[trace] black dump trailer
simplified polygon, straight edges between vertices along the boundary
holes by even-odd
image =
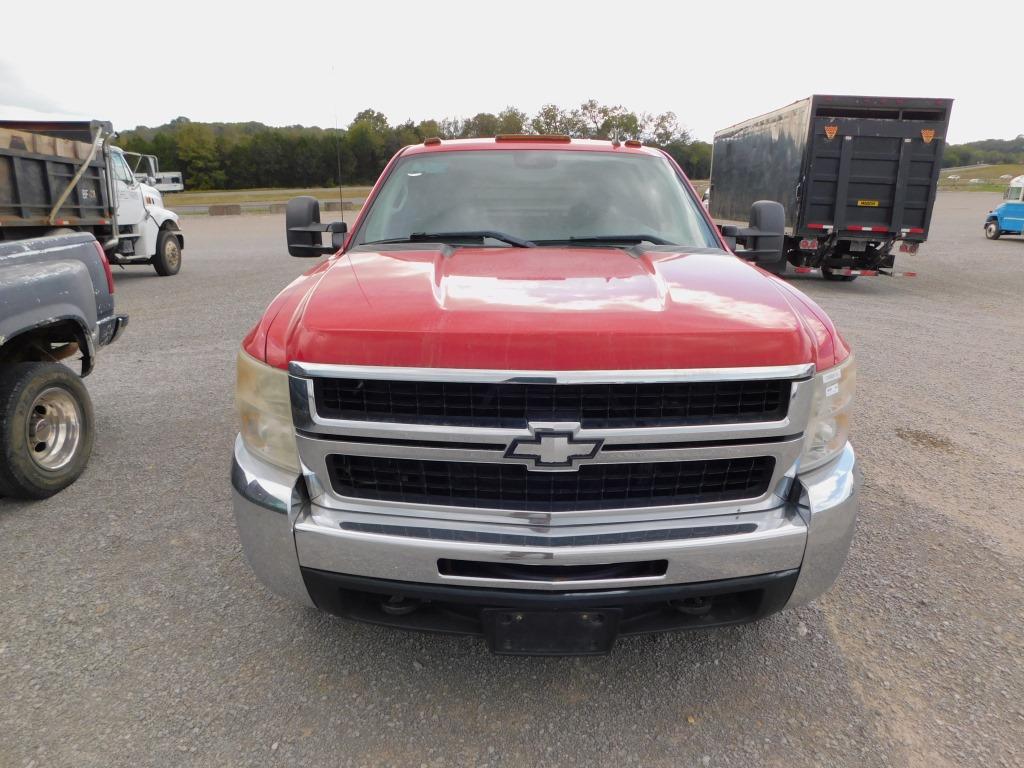
[[[783,258],[760,266],[778,273],[785,272],[787,261],[799,272],[820,270],[827,279],[852,280],[859,274],[894,274],[895,250],[914,253],[928,235],[952,104],[950,99],[815,95],[717,132],[714,138],[709,211],[720,222],[744,221],[755,200],[778,200],[786,210]]]

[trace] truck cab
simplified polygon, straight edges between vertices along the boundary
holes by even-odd
[[[1012,178],[1003,196],[1003,202],[987,215],[984,229],[986,237],[994,240],[1005,234],[1024,235],[1024,175]]]
[[[165,232],[178,233],[177,215],[165,208],[161,192],[151,185],[140,179],[130,164],[125,152],[117,146],[111,146],[108,153],[111,176],[111,185],[117,212],[117,222],[119,243],[110,260],[114,263],[135,263],[139,260],[148,262],[153,254],[162,259],[163,268],[173,274],[181,267],[181,234],[168,235],[162,243],[161,235]],[[156,265],[159,273],[161,265]]]

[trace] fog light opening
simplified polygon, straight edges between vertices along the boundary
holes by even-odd
[[[412,613],[420,607],[422,601],[410,599],[396,595],[392,595],[387,600],[380,603],[380,607],[383,612],[391,616],[404,616]]]
[[[711,611],[713,604],[713,598],[709,597],[691,597],[682,599],[674,600],[669,601],[669,605],[677,611],[684,614],[694,616],[702,616],[707,615]]]

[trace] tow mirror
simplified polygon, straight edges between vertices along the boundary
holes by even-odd
[[[753,203],[750,213],[750,227],[742,228],[732,225],[724,225],[720,227],[723,238],[736,255],[759,264],[777,264],[784,258],[785,220],[785,210],[779,202],[763,200]],[[740,249],[735,248],[737,243],[743,245]]]
[[[736,251],[737,238],[741,229],[734,225],[719,225],[719,229],[727,247],[732,251]]]
[[[296,257],[313,257],[325,254],[333,254],[343,247],[348,225],[344,222],[321,223],[319,200],[310,196],[300,196],[289,201],[286,208],[286,237],[289,255]],[[322,232],[331,232],[331,245],[327,246],[322,243]]]

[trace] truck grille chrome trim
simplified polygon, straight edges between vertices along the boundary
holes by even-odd
[[[703,538],[749,533],[756,531],[758,527],[756,523],[744,523],[630,531],[626,532],[557,536],[538,536],[463,529],[431,528],[416,526],[405,526],[352,522],[341,522],[340,527],[344,530],[362,533],[443,541],[490,544],[505,546],[568,547],[596,546],[648,542],[656,542]]]
[[[407,381],[391,379],[317,377],[313,382],[317,413],[326,418],[386,422],[520,428],[533,421],[572,421],[586,428],[598,428],[776,421],[786,416],[791,383],[784,379],[757,379],[733,381],[564,384]]]
[[[515,464],[385,458],[334,454],[326,458],[332,488],[342,496],[374,500],[516,510],[563,511],[582,507],[605,509],[716,502],[761,497],[768,489],[775,465],[774,457],[747,457],[676,462],[655,462],[589,465],[576,472],[536,473]]]
[[[479,369],[419,368],[320,364],[292,361],[289,366],[291,375],[307,378],[323,377],[342,378],[357,378],[410,381],[509,383],[536,384],[577,384],[734,381],[761,379],[795,379],[808,378],[816,372],[813,364],[740,368],[623,370],[617,371],[518,371]]]
[[[690,371],[533,372],[382,368],[292,363],[290,382],[293,417],[299,450],[315,504],[358,512],[392,514],[453,520],[510,521],[516,524],[587,524],[622,519],[653,520],[768,509],[786,494],[801,450],[811,401],[814,365]],[[330,417],[340,411],[325,406],[317,386],[360,380],[390,382],[429,382],[423,389],[436,398],[438,383],[457,385],[459,395],[465,382],[544,388],[539,400],[546,407],[564,395],[572,406],[582,403],[581,386],[601,384],[599,398],[613,392],[612,384],[625,384],[633,395],[646,385],[668,382],[711,384],[709,391],[734,394],[751,382],[764,409],[766,388],[782,394],[768,420],[711,422],[650,426],[640,414],[592,427],[580,420],[518,421],[516,425],[485,423],[438,424]],[[721,487],[704,484],[662,487],[698,467],[751,469],[757,464],[757,482],[735,478]],[[424,482],[443,465],[449,485]],[[613,479],[626,483],[617,497]],[[509,489],[534,489],[517,497]],[[476,412],[476,405],[462,408],[462,415]],[[586,405],[601,413],[601,403]],[[490,483],[504,490],[491,493]]]

